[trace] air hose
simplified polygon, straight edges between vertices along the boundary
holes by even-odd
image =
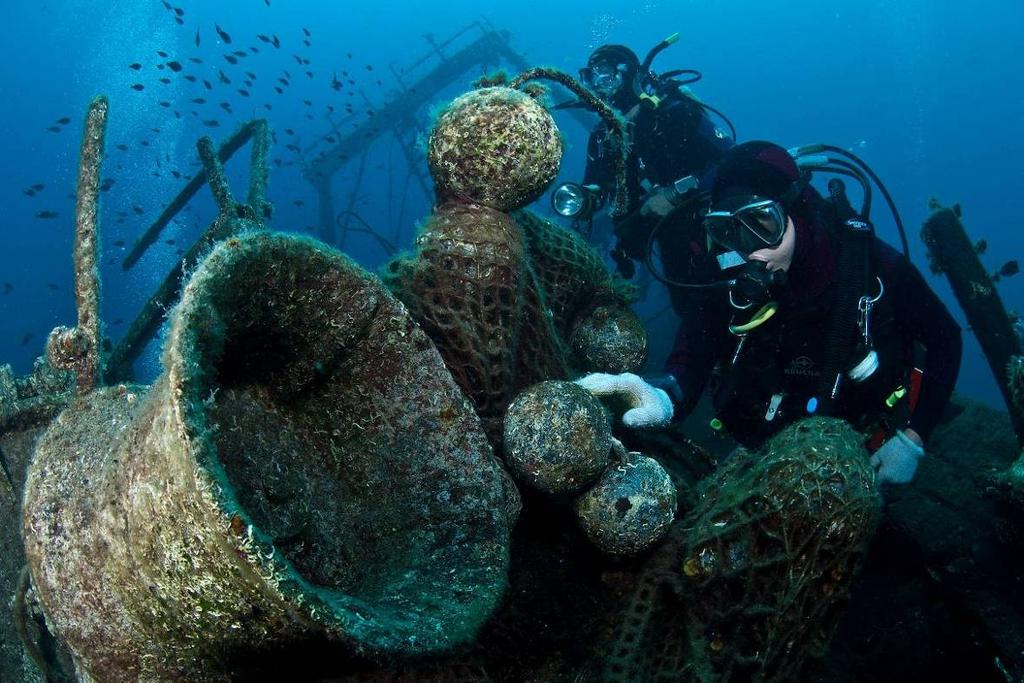
[[[858,170],[862,171],[875,183],[890,209],[898,230],[904,255],[909,259],[910,253],[908,241],[903,223],[895,203],[883,182],[863,160],[853,153],[840,147],[826,144],[811,144],[789,149],[790,155],[797,159],[829,152],[840,155],[853,162]],[[853,168],[850,164],[844,160],[825,155],[828,164],[844,166],[846,168]]]

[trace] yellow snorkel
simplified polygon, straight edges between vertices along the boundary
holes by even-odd
[[[777,303],[773,301],[765,304],[758,310],[750,320],[745,323],[737,325],[729,325],[729,331],[735,335],[744,335],[759,327],[773,317],[777,311],[778,307]]]
[[[659,53],[679,40],[680,33],[676,32],[661,41],[649,51],[634,77],[632,86],[637,98],[643,103],[655,108],[660,105],[662,99],[657,93],[649,92],[643,87],[643,80],[649,78],[650,68],[655,58]]]

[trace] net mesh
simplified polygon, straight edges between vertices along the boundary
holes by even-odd
[[[576,324],[595,308],[602,305],[625,306],[636,299],[635,289],[623,280],[610,274],[599,254],[576,233],[564,229],[525,209],[514,213],[516,221],[524,231],[533,269],[536,275],[539,288],[543,291],[557,331],[563,339],[568,339]]]
[[[567,342],[576,323],[599,304],[628,305],[631,292],[608,274],[596,252],[580,238],[524,210],[512,215],[474,204],[449,204],[439,207],[419,232],[413,253],[389,262],[383,279],[435,343],[451,373],[476,408],[493,443],[499,444],[505,408],[522,389],[543,380],[568,378],[585,369],[575,358]]]
[[[626,606],[602,666],[607,680],[714,681],[799,681],[808,659],[825,652],[878,518],[880,503],[859,434],[842,421],[816,417],[789,427],[756,453],[739,451],[703,484],[696,506],[685,519],[675,525],[667,541],[650,557]]]

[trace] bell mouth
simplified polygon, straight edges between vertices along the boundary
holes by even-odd
[[[342,255],[305,238],[257,233],[225,241],[202,263],[183,294],[165,353],[171,390],[184,431],[199,464],[210,478],[228,530],[245,551],[265,564],[284,597],[336,635],[373,650],[433,650],[467,640],[495,606],[506,583],[509,523],[504,513],[505,485],[475,416],[427,338],[377,280]]]

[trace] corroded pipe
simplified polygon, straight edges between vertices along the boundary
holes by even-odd
[[[75,290],[78,319],[76,328],[57,327],[47,340],[47,356],[55,367],[73,371],[76,376],[78,393],[85,394],[93,390],[102,380],[102,359],[100,317],[100,277],[98,267],[98,214],[100,175],[109,103],[105,96],[100,96],[93,100],[87,113],[80,157],[76,197],[76,220],[74,250]]]
[[[1022,354],[1021,345],[1017,338],[999,292],[981,261],[962,223],[959,206],[944,208],[934,198],[930,203],[931,214],[922,227],[921,236],[927,247],[932,269],[945,274],[992,371],[1005,402],[1020,446],[1024,447],[1024,409],[1014,399],[1007,370],[1012,357]]]
[[[219,159],[212,140],[207,136],[203,136],[197,143],[198,152],[203,165],[210,188],[218,207],[220,214],[225,215],[230,214],[234,208],[235,203],[225,176],[223,165]]]
[[[609,354],[594,348],[597,344],[612,345],[616,325],[589,318],[598,306],[624,307],[632,300],[619,281],[609,275],[600,256],[578,236],[520,209],[537,198],[557,175],[562,149],[560,136],[550,113],[526,93],[507,87],[484,87],[460,96],[439,114],[428,143],[428,162],[438,197],[437,207],[416,238],[416,254],[398,258],[387,265],[385,281],[436,344],[452,374],[473,403],[494,443],[500,443],[503,417],[509,402],[525,387],[549,379],[566,379],[578,370],[614,370],[618,367],[590,367],[591,361],[604,362]],[[642,357],[645,337],[631,329],[628,342],[618,346],[633,358]],[[586,355],[578,369],[566,342],[583,324],[578,346]],[[631,367],[627,359],[619,367]]]
[[[98,269],[99,252],[98,245],[98,213],[100,185],[100,175],[109,105],[107,97],[101,96],[93,100],[88,110],[80,159],[76,198],[76,236],[74,250],[76,299],[78,315],[77,329],[88,338],[88,346],[85,373],[78,376],[78,390],[83,393],[92,389],[96,382],[102,380],[100,313],[100,277]]]

